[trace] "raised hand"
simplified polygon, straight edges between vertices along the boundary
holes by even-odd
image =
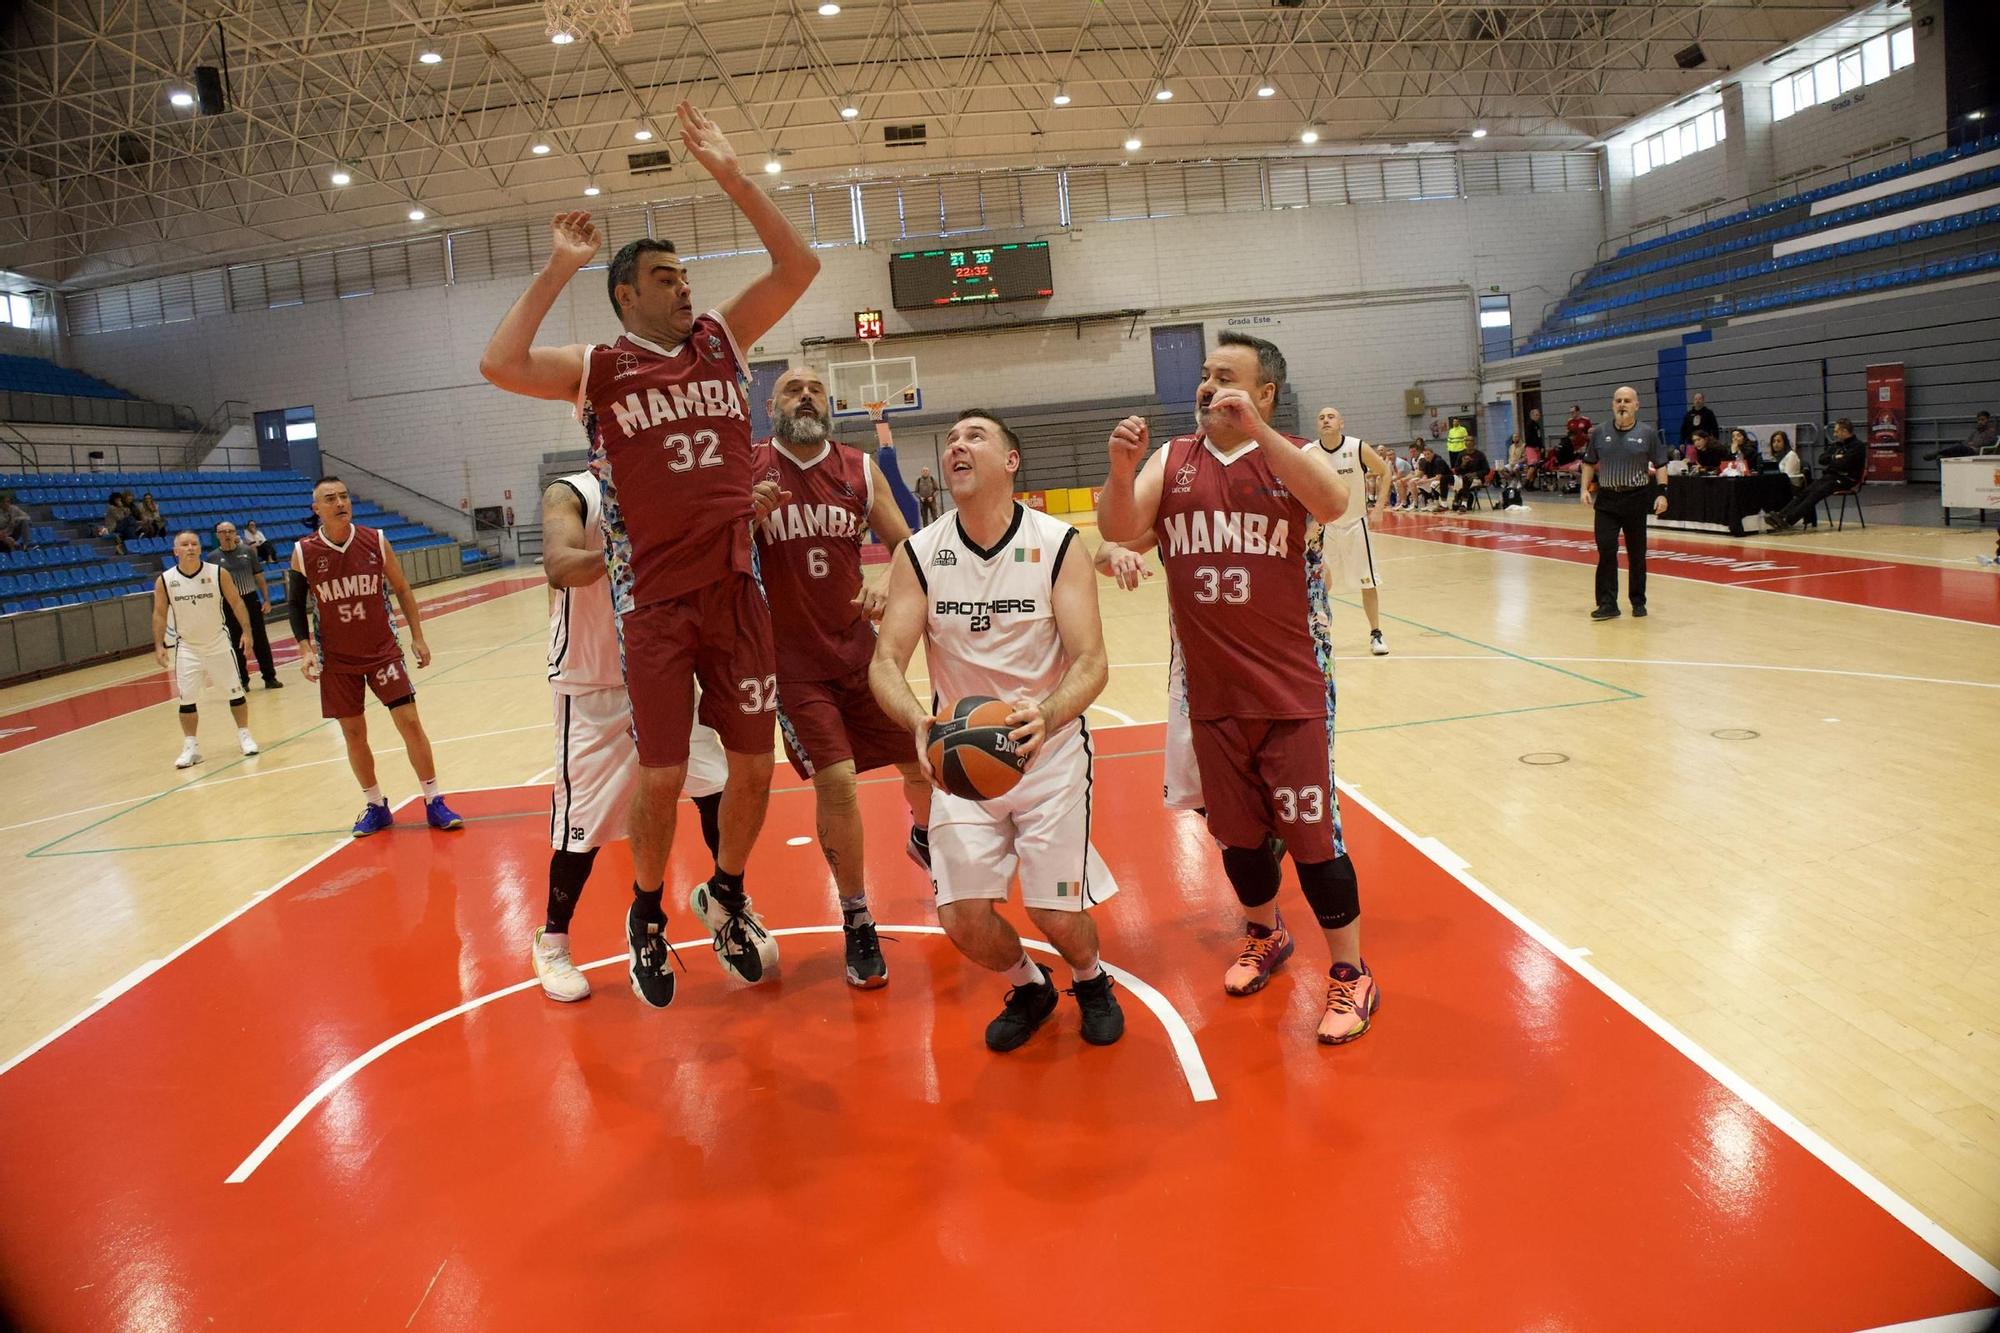
[[[587,211],[574,211],[556,215],[551,222],[551,264],[574,271],[579,270],[593,258],[601,244],[601,234]]]
[[[1133,415],[1125,418],[1113,429],[1108,444],[1112,470],[1135,474],[1144,461],[1149,448],[1149,429],[1144,417]]]
[[[1225,388],[1217,391],[1210,400],[1207,413],[1212,424],[1220,425],[1238,434],[1248,435],[1255,431],[1261,420],[1247,392],[1237,388]]]
[[[718,125],[688,101],[684,100],[676,108],[683,146],[712,176],[719,179],[738,174],[740,170],[737,155]]]
[[[782,489],[777,481],[765,480],[752,485],[753,523],[761,523],[772,513],[792,499],[792,493]]]

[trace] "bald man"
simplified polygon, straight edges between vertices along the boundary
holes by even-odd
[[[868,685],[878,621],[886,604],[886,578],[864,581],[861,560],[864,526],[871,529],[891,554],[911,536],[906,520],[875,460],[833,438],[825,380],[809,367],[793,366],[780,375],[768,405],[774,438],[752,447],[752,476],[759,484],[777,489],[775,506],[754,527],[759,574],[770,610],[776,652],[779,722],[785,749],[795,770],[815,788],[817,836],[841,901],[848,983],[864,990],[883,986],[888,979],[863,879],[863,832],[856,792],[857,774],[892,765],[899,771],[912,818],[907,854],[928,870],[930,785],[917,764],[913,732],[885,715]]]
[[[1646,545],[1648,514],[1666,513],[1665,470],[1670,452],[1654,426],[1638,422],[1639,396],[1634,388],[1622,385],[1613,395],[1611,424],[1594,427],[1582,455],[1582,497],[1595,510],[1595,536],[1598,549],[1593,620],[1605,621],[1621,615],[1617,599],[1617,551],[1621,532],[1627,550],[1629,598],[1635,618],[1647,616]]]

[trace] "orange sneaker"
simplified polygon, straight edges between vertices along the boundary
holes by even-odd
[[[1364,961],[1359,969],[1344,963],[1334,965],[1330,978],[1326,1011],[1317,1030],[1318,1042],[1329,1045],[1344,1044],[1365,1034],[1371,1025],[1372,1017],[1379,1005],[1380,991]]]
[[[1224,987],[1229,994],[1240,996],[1250,995],[1264,988],[1273,973],[1292,955],[1295,945],[1292,937],[1280,918],[1277,925],[1267,932],[1254,925],[1248,927],[1237,958],[1224,974]]]

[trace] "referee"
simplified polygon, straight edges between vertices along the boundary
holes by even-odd
[[[1604,621],[1621,615],[1617,601],[1617,555],[1619,534],[1623,532],[1629,565],[1629,596],[1634,616],[1646,616],[1646,559],[1647,513],[1665,514],[1667,505],[1663,479],[1670,452],[1654,426],[1638,423],[1638,393],[1626,385],[1613,393],[1611,424],[1594,429],[1582,455],[1582,494],[1585,503],[1594,507],[1598,559],[1595,583],[1596,604],[1591,619]]]
[[[241,542],[234,524],[226,520],[216,525],[217,550],[213,559],[225,576],[230,577],[244,604],[249,618],[255,658],[267,689],[283,689],[283,683],[277,676],[265,620],[269,599],[268,584],[258,550]],[[241,683],[248,688],[247,662],[242,643],[242,627],[235,623],[234,613],[225,604],[224,613]]]

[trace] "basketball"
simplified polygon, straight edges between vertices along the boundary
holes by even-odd
[[[1018,783],[1027,765],[1012,738],[1007,720],[1012,706],[988,696],[969,696],[959,699],[931,725],[926,757],[938,781],[949,793],[966,799],[983,801],[1006,794]]]

